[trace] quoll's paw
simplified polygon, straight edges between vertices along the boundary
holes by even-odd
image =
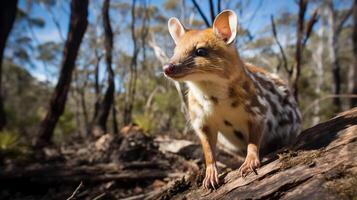
[[[218,172],[217,168],[215,164],[211,164],[207,166],[206,167],[206,172],[205,177],[203,181],[203,186],[207,189],[213,188],[214,189],[218,188],[219,184]]]
[[[259,168],[260,164],[260,162],[258,156],[254,154],[250,154],[249,156],[248,154],[244,162],[239,169],[239,171],[242,177],[244,177],[248,175],[249,173],[254,172],[257,174],[256,169]]]

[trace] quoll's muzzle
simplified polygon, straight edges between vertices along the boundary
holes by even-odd
[[[180,65],[176,65],[172,63],[168,63],[170,64],[167,64],[163,66],[163,70],[165,75],[171,77],[175,77],[179,75],[183,72],[183,69],[184,67]]]
[[[172,63],[168,63],[170,64],[167,64],[163,66],[163,70],[165,74],[165,75],[170,76],[170,75],[175,73],[175,65],[172,64]]]

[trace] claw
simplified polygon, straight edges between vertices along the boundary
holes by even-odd
[[[211,186],[212,186],[215,191],[216,189],[215,184],[213,180],[211,180]]]
[[[256,174],[254,175],[258,175],[257,170],[255,169],[253,169],[253,172]]]
[[[247,176],[250,172],[254,172],[257,176],[258,174],[255,168],[258,168],[260,164],[260,162],[258,158],[258,156],[254,155],[248,155],[245,160],[245,161],[241,166],[239,169],[241,177],[243,178]]]
[[[216,171],[216,173],[215,180],[217,184],[218,186],[219,184],[219,179],[217,173]]]
[[[207,189],[213,188],[215,191],[218,188],[219,182],[217,168],[214,164],[213,164],[206,167],[206,174],[203,182],[203,186]]]

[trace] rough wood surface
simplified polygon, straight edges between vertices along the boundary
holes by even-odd
[[[222,184],[220,188],[215,191],[208,191],[199,186],[192,186],[186,190],[177,194],[171,194],[170,199],[279,199],[357,199],[357,108],[347,111],[328,121],[303,131],[289,150],[281,151],[276,158],[272,158],[263,162],[263,166],[258,170],[258,175],[251,174],[244,178],[240,177],[236,169],[220,177]],[[163,199],[167,199],[166,195]]]

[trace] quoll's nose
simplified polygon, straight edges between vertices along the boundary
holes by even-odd
[[[175,71],[175,66],[171,63],[164,65],[163,68],[164,73],[167,75],[173,74]]]

